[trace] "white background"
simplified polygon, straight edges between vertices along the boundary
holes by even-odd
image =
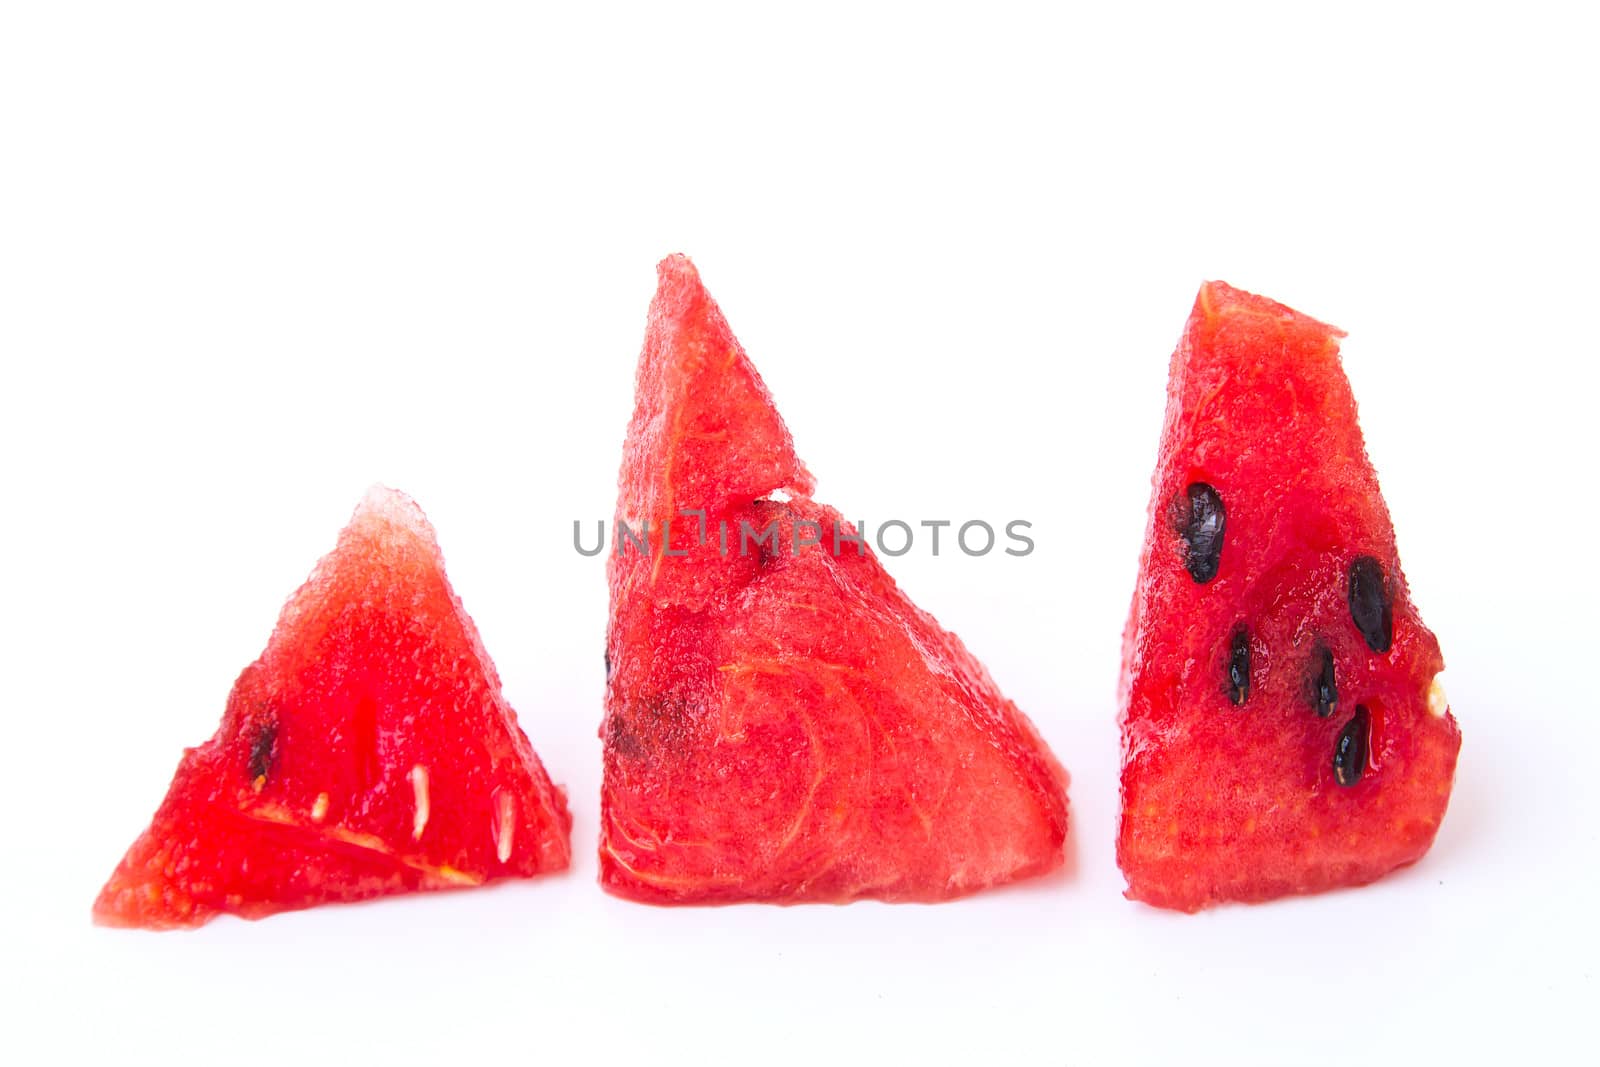
[[[1596,494],[1592,471],[1597,281],[1595,32],[1575,7],[1201,10],[739,5],[720,10],[279,4],[7,4],[0,15],[0,544],[7,562],[0,624],[3,1000],[8,1060],[96,1056],[185,1062],[570,1062],[581,1056],[724,1061],[1391,1062],[1581,1055],[1595,998]],[[571,520],[608,517],[655,260],[688,251],[771,387],[826,500],[853,518],[1032,520],[1039,549],[1026,559],[912,553],[889,566],[910,594],[966,639],[1072,770],[1071,862],[1065,875],[948,905],[654,910],[603,896],[594,881],[605,594],[601,563],[572,551]],[[1186,917],[1125,902],[1115,860],[1118,641],[1134,577],[1171,349],[1202,278],[1223,278],[1337,323],[1416,601],[1441,640],[1464,744],[1451,812],[1425,861],[1370,888]],[[232,682],[369,483],[382,480],[420,500],[535,747],[573,796],[575,869],[540,881],[148,935],[90,927],[93,894],[159,801],[181,748],[211,735]]]

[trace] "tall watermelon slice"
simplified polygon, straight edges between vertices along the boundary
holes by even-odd
[[[621,469],[617,519],[632,531],[651,530],[650,552],[619,535],[608,565],[612,612],[608,635],[600,862],[603,887],[626,898],[657,903],[757,901],[942,900],[1051,869],[1060,863],[1067,824],[1064,772],[1030,723],[956,638],[908,600],[836,511],[809,498],[813,484],[761,379],[686,257],[663,260],[637,375],[637,396]],[[760,545],[741,544],[741,527],[774,536]]]
[[[1389,516],[1364,448],[1354,399],[1338,357],[1339,331],[1266,299],[1215,282],[1203,286],[1171,365],[1167,408],[1139,577],[1125,636],[1122,684],[1122,815],[1117,855],[1132,899],[1190,911],[1221,901],[1251,901],[1365,883],[1420,857],[1435,839],[1449,796],[1461,736],[1435,678],[1444,666],[1437,642],[1410,601]]]
[[[263,655],[243,671],[232,689],[221,725],[212,740],[186,751],[152,824],[129,850],[95,902],[94,917],[103,924],[155,928],[196,926],[223,912],[254,919],[280,911],[409,891],[465,886],[562,869],[570,862],[570,819],[562,790],[552,784],[505,700],[492,662],[448,581],[432,528],[414,502],[398,492],[375,487],[362,502],[334,548],[287,603]]]

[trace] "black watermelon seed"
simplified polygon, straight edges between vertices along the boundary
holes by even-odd
[[[1231,702],[1236,706],[1243,704],[1249,697],[1251,682],[1251,655],[1248,630],[1241,628],[1233,634],[1228,669],[1228,691]]]
[[[613,674],[613,665],[607,648],[604,654],[604,659],[605,677],[608,682]]]
[[[1311,683],[1311,701],[1319,718],[1326,718],[1332,715],[1337,706],[1338,694],[1332,653],[1326,646],[1320,645],[1313,652]]]
[[[1349,787],[1360,781],[1366,766],[1369,746],[1370,714],[1366,705],[1358,705],[1353,716],[1342,730],[1337,740],[1333,758],[1333,768],[1335,779],[1340,786]]]
[[[1391,647],[1393,626],[1391,601],[1384,571],[1378,560],[1370,556],[1363,556],[1356,559],[1350,567],[1348,600],[1353,621],[1370,649],[1378,653],[1386,653]]]
[[[1197,481],[1186,488],[1187,508],[1181,527],[1181,535],[1187,547],[1185,565],[1195,583],[1205,584],[1217,575],[1223,545],[1225,526],[1225,510],[1220,496],[1211,485]]]
[[[277,724],[273,721],[266,721],[258,727],[251,744],[248,769],[249,778],[254,781],[264,778],[270,770],[273,762],[277,732]]]

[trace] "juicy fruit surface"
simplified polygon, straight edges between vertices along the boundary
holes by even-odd
[[[1067,825],[1064,772],[1027,720],[954,636],[910,602],[836,512],[808,498],[812,483],[763,384],[686,257],[664,260],[638,374],[638,396],[620,479],[618,519],[658,537],[662,520],[672,518],[671,557],[626,546],[607,563],[611,592],[600,855],[602,884],[611,892],[649,902],[941,900],[1058,866]],[[769,544],[741,543],[741,522],[756,536],[774,530]],[[680,508],[706,511],[705,540],[697,517],[677,517]],[[794,552],[797,539],[823,542]]]
[[[1355,402],[1338,358],[1338,331],[1269,300],[1214,282],[1203,287],[1171,366],[1167,408],[1139,577],[1125,639],[1122,683],[1122,815],[1117,854],[1132,898],[1188,911],[1226,900],[1250,901],[1364,883],[1421,857],[1435,836],[1447,804],[1461,735],[1433,679],[1444,667],[1438,644],[1409,599],[1389,517],[1359,431]]]
[[[151,826],[132,846],[94,904],[99,923],[157,928],[197,925],[223,911],[255,919],[274,912],[415,890],[456,887],[562,869],[570,862],[570,819],[563,792],[550,781],[500,690],[499,679],[471,621],[450,587],[431,527],[415,504],[398,492],[375,488],[362,503],[335,547],[285,606],[265,652],[238,677],[216,736],[185,754]]]

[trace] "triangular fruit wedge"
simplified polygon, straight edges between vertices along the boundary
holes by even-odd
[[[1203,287],[1171,364],[1167,408],[1137,586],[1125,635],[1122,682],[1122,813],[1117,855],[1132,899],[1189,911],[1222,901],[1251,901],[1365,883],[1420,857],[1435,838],[1450,792],[1461,737],[1435,676],[1444,668],[1438,644],[1409,598],[1391,522],[1358,427],[1356,405],[1338,354],[1339,331],[1266,299],[1214,282]]]
[[[492,662],[447,579],[433,530],[416,504],[399,492],[375,487],[359,506],[331,552],[287,603],[263,655],[243,671],[232,689],[221,725],[212,740],[186,752],[152,824],[130,849],[95,902],[94,917],[103,924],[155,928],[199,925],[220,912],[256,918],[280,911],[404,892],[476,885],[506,877],[525,877],[568,867],[570,820],[563,791],[552,784],[505,699]]]
[[[1067,826],[1066,775],[1027,718],[1008,700],[957,638],[909,601],[839,513],[808,498],[813,484],[761,379],[686,257],[663,260],[638,370],[636,406],[624,451],[615,534],[608,566],[610,593],[600,859],[603,887],[626,898],[657,903],[757,901],[944,900],[1060,865]]]

